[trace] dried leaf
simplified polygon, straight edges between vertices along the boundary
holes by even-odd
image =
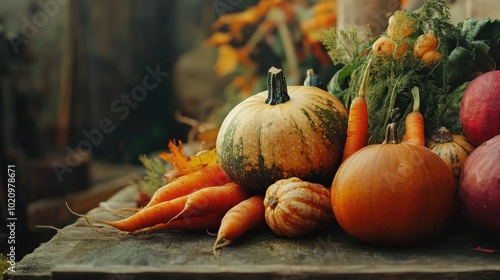
[[[225,25],[229,27],[231,33],[237,41],[241,41],[243,37],[242,31],[245,26],[250,25],[255,25],[266,15],[270,8],[286,4],[286,2],[282,0],[268,0],[264,1],[260,1],[256,6],[251,7],[244,11],[236,13],[225,14],[217,19],[212,26],[213,29],[218,29]]]
[[[305,37],[306,37],[312,42],[319,42],[323,33],[328,29],[336,25],[337,19],[337,3],[334,1],[322,1],[317,3],[311,8],[313,12],[311,17],[302,21],[300,25]]]
[[[186,157],[184,153],[184,148],[182,142],[178,140],[178,144],[177,146],[174,139],[169,142],[170,155],[169,153],[160,153],[159,157],[172,165],[172,168],[165,173],[163,177],[167,183],[172,181],[179,177],[192,173],[207,166],[217,163],[217,159],[215,149],[210,150],[201,152],[194,156]]]

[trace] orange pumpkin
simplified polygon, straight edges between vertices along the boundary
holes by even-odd
[[[453,213],[456,188],[452,173],[445,163],[434,153],[425,147],[403,143],[397,143],[395,128],[395,124],[389,124],[384,144],[374,144],[364,147],[346,160],[339,168],[332,183],[331,194],[332,207],[338,223],[344,231],[356,239],[372,244],[399,245],[406,245],[423,243],[435,238],[442,232],[450,221]]]
[[[324,225],[332,224],[334,220],[330,198],[330,191],[322,185],[315,183],[304,181],[296,177],[278,180],[267,189],[264,201],[265,209],[265,219],[267,224],[276,235],[281,236],[296,237],[303,236],[315,230]]]
[[[457,134],[452,134],[449,130],[442,126],[437,132],[431,141],[426,144],[427,148],[436,153],[445,162],[452,172],[458,187],[463,165],[466,159],[469,155],[475,148],[468,140],[465,136]]]

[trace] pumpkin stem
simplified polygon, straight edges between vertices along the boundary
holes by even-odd
[[[448,143],[453,141],[450,131],[445,127],[441,127],[438,131],[437,130],[435,142],[438,143]]]
[[[271,209],[273,209],[277,206],[278,202],[278,199],[274,196],[270,196],[268,199],[268,204]]]
[[[315,73],[313,69],[308,69],[306,72],[306,77],[303,84],[305,86],[312,86],[320,88],[324,90],[326,90],[326,88],[322,82],[320,77],[316,74]]]
[[[383,143],[381,144],[397,144],[396,124],[397,123],[390,123],[389,125],[388,123],[386,130],[385,139]]]
[[[281,69],[278,69],[274,67],[271,67],[268,72],[267,78],[268,96],[264,103],[271,105],[281,104],[286,102],[290,100],[287,90],[287,86],[286,82],[285,77]]]

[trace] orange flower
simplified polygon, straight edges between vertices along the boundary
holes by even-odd
[[[231,33],[237,41],[241,41],[243,37],[242,30],[245,26],[250,25],[254,25],[258,23],[267,13],[272,7],[276,7],[286,5],[290,5],[284,0],[261,0],[258,4],[242,12],[237,13],[225,14],[220,17],[213,23],[212,28],[215,29],[219,29],[224,25],[228,25]]]
[[[337,20],[337,5],[336,1],[332,0],[333,1],[321,1],[316,4],[312,7],[313,15],[312,17],[306,20],[302,21],[300,25],[303,34],[307,37],[310,42],[315,42],[320,41],[320,34],[326,29],[335,25]]]
[[[228,34],[229,33],[218,32],[214,32],[204,43],[205,45],[218,46],[225,44],[229,44],[232,39],[232,35]]]
[[[218,56],[215,65],[215,70],[218,76],[225,76],[235,71],[238,64],[238,51],[228,44],[223,44],[218,47]]]

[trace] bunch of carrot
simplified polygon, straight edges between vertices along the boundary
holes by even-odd
[[[263,197],[257,196],[250,196],[238,185],[231,180],[219,165],[215,164],[186,175],[182,176],[160,188],[155,192],[150,201],[144,208],[138,209],[129,217],[116,221],[86,218],[95,221],[103,223],[125,232],[136,234],[162,229],[193,230],[203,230],[219,228],[216,241],[213,248],[214,254],[216,249],[226,246],[250,230],[259,226],[264,223],[264,210]]]
[[[346,142],[344,146],[342,162],[346,160],[350,156],[365,146],[368,134],[368,113],[366,101],[364,97],[367,90],[367,86],[370,74],[371,58],[368,62],[363,75],[360,88],[358,94],[352,101],[349,111]],[[412,90],[413,102],[413,111],[408,114],[405,119],[405,134],[403,137],[403,142],[423,146],[425,145],[425,139],[424,120],[423,116],[420,112],[420,100],[418,87],[414,87]]]

